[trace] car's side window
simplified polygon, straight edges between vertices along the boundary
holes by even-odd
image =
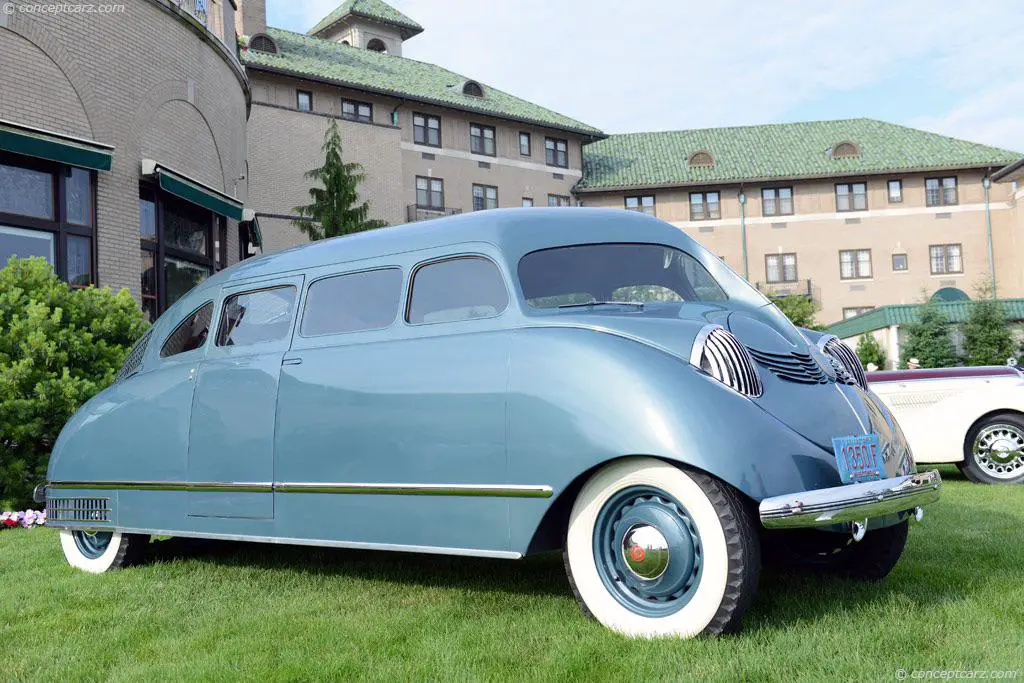
[[[203,346],[208,336],[212,317],[213,302],[208,302],[184,319],[166,339],[161,349],[160,356],[165,358],[197,349]]]
[[[243,346],[279,340],[288,336],[293,316],[296,288],[288,285],[235,294],[225,300],[217,337],[217,346]]]
[[[300,330],[300,334],[306,337],[380,329],[390,326],[397,317],[402,287],[402,271],[396,267],[377,270],[332,276],[313,282],[307,292]]]
[[[509,299],[504,280],[497,266],[491,261],[482,257],[468,256],[448,259],[423,265],[414,272],[410,300],[406,316],[407,321],[414,324],[445,322],[496,316],[507,308]]]

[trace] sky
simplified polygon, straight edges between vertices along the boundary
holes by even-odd
[[[425,31],[403,44],[403,56],[436,64],[597,127],[609,133],[713,127],[807,120],[871,117],[1024,152],[1024,7],[1015,0],[944,2],[914,0],[841,2],[792,0],[765,0],[692,2],[684,0],[395,0],[389,3],[424,26]],[[268,0],[268,24],[304,33],[341,0]]]

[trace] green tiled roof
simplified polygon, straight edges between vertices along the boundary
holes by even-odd
[[[902,304],[881,306],[857,316],[835,323],[829,327],[828,332],[842,339],[855,336],[894,325],[903,325],[916,322],[921,304]],[[938,306],[952,323],[962,323],[967,320],[973,302],[968,301],[938,303]],[[1024,321],[1024,299],[1000,299],[1007,317],[1011,322]]]
[[[584,177],[579,189],[629,187],[652,185],[680,185],[809,177],[828,177],[885,172],[989,166],[999,167],[1019,159],[1021,154],[872,119],[853,119],[675,131],[617,134],[584,147]],[[828,151],[843,142],[851,142],[859,147],[859,157],[833,158]],[[715,157],[713,167],[689,168],[690,155],[703,150]]]
[[[325,80],[336,84],[518,121],[527,122],[586,135],[603,137],[601,130],[483,84],[484,97],[477,97],[463,94],[461,89],[467,78],[432,64],[349,46],[280,29],[268,28],[266,33],[278,44],[278,54],[247,50],[242,53],[243,63],[254,68],[265,68],[294,75]]]
[[[424,31],[422,26],[395,8],[380,0],[346,0],[314,26],[308,33],[314,35],[333,24],[340,19],[349,14],[368,18],[379,22],[393,25],[403,29],[403,38],[407,38]]]

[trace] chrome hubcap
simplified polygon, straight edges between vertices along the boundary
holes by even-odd
[[[664,535],[654,527],[646,524],[639,524],[630,528],[624,536],[622,546],[622,556],[627,568],[638,577],[645,580],[653,580],[663,575],[668,567],[670,556],[669,545]]]
[[[1012,479],[1024,474],[1024,434],[1017,426],[1005,424],[995,424],[986,427],[980,431],[973,444],[973,456],[977,464],[991,476],[1000,479]]]

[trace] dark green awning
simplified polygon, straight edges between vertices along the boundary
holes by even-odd
[[[88,169],[107,171],[111,170],[113,146],[31,127],[0,119],[0,150]]]
[[[254,210],[249,209],[245,209],[243,213],[243,222],[248,224],[249,230],[249,240],[252,245],[259,248],[262,253],[263,247],[263,240],[258,218]]]
[[[161,189],[192,203],[234,220],[242,221],[243,213],[243,206],[242,202],[211,187],[173,170],[161,165],[156,161],[144,159],[142,163],[143,175],[156,177]]]

